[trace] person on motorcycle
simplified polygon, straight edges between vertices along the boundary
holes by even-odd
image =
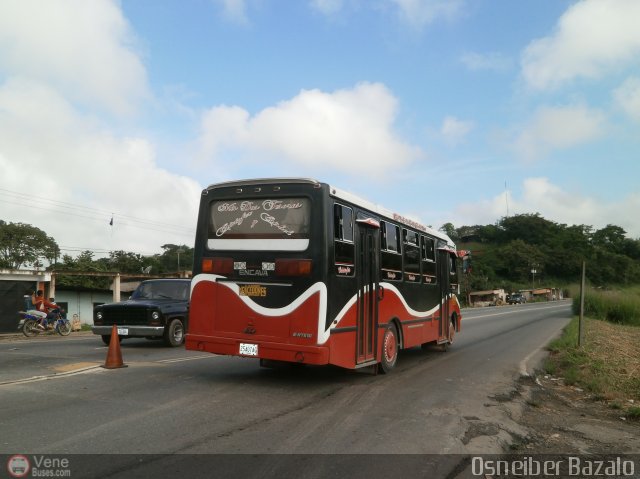
[[[47,329],[48,324],[47,319],[54,319],[60,307],[56,304],[47,300],[44,296],[42,290],[38,290],[36,293],[34,301],[33,301],[37,310],[45,313],[47,315],[42,319],[42,323],[40,325],[43,329]]]

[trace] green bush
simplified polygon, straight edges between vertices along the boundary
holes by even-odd
[[[627,416],[631,419],[636,420],[640,420],[640,407],[635,406],[630,408],[627,411]]]

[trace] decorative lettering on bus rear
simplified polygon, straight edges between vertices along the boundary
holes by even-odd
[[[249,285],[239,285],[239,292],[240,296],[261,297],[267,297],[267,288],[260,285],[251,284]]]
[[[288,229],[286,225],[282,225],[272,216],[266,213],[261,213],[260,216],[261,219],[273,227],[279,230],[285,234],[291,236],[295,231]]]
[[[232,221],[226,223],[216,230],[216,236],[221,236],[230,230],[235,226],[238,226],[242,224],[244,220],[252,215],[252,212],[244,212],[240,217],[236,218]]]
[[[272,249],[289,251],[307,249],[310,225],[310,212],[311,204],[308,198],[277,198],[261,200],[221,201],[212,203],[210,212],[209,247],[213,249],[247,249],[253,246],[246,243],[264,240],[269,242],[259,245],[258,250]],[[230,243],[226,240],[241,240],[246,241],[244,247],[237,243]],[[287,244],[273,240],[288,240]],[[306,240],[301,244],[300,239]]]

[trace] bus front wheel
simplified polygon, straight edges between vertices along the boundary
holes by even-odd
[[[385,374],[390,372],[395,366],[397,361],[399,345],[397,329],[394,323],[389,323],[384,334],[382,346],[382,356],[379,369],[381,373]]]

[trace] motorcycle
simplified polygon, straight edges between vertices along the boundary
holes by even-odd
[[[26,337],[33,337],[39,335],[40,333],[55,332],[63,336],[68,336],[71,332],[71,322],[63,316],[62,310],[58,309],[54,311],[56,317],[47,319],[47,327],[45,328],[43,323],[46,316],[41,312],[33,310],[24,312],[23,310],[19,312],[21,319],[18,326],[18,330],[21,330]]]

